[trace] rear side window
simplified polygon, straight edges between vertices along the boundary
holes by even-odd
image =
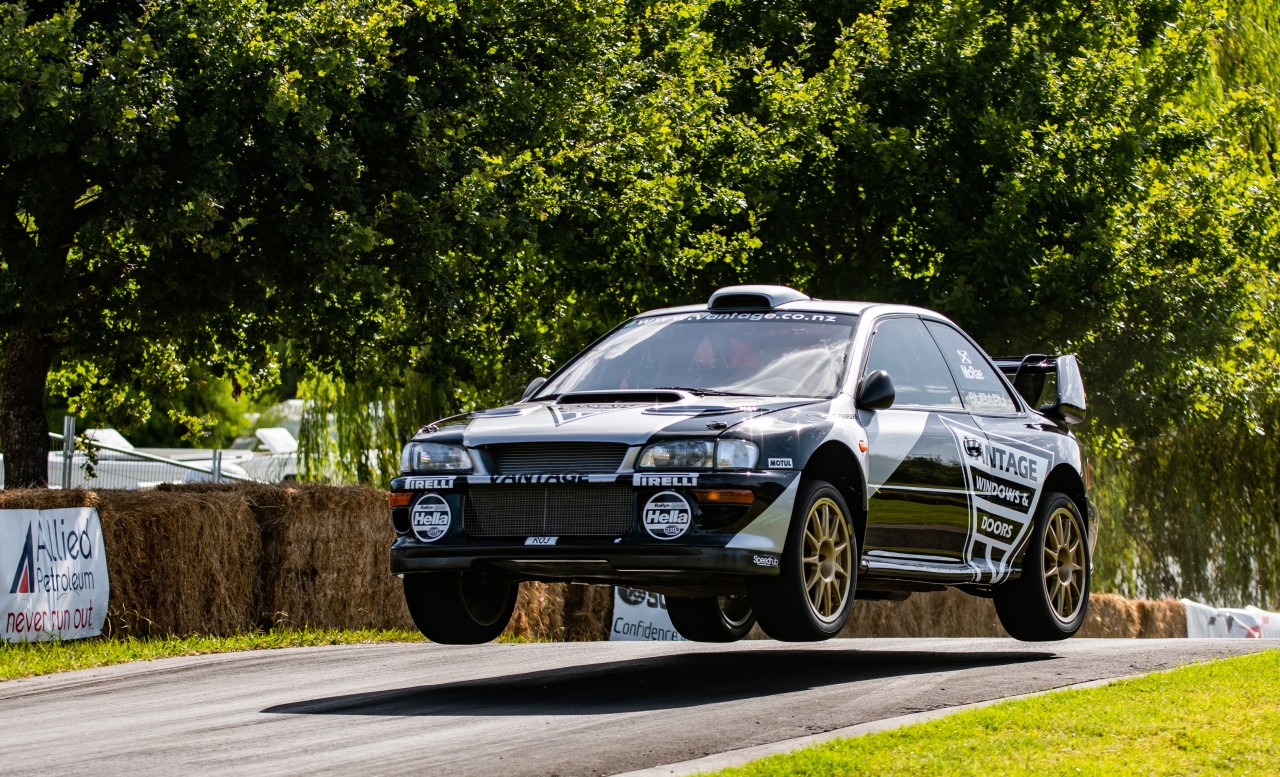
[[[926,326],[936,341],[946,363],[960,390],[960,396],[966,408],[972,412],[984,414],[1013,414],[1019,409],[999,376],[999,371],[973,342],[952,327],[936,322],[926,322]]]
[[[934,408],[961,409],[961,403],[953,381],[935,343],[918,318],[902,317],[883,320],[877,325],[863,375],[884,369],[893,381],[896,395],[894,404]]]

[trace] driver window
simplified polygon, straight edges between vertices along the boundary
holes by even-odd
[[[885,370],[893,380],[896,394],[894,405],[952,409],[961,409],[959,394],[950,373],[936,344],[918,318],[902,317],[882,320],[875,330],[863,376],[878,370]]]

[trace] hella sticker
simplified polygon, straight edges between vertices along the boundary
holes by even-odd
[[[768,468],[789,469],[793,468],[793,458],[768,458]]]
[[[652,537],[662,540],[675,539],[685,534],[691,526],[692,511],[688,502],[676,492],[666,491],[654,495],[646,503],[643,509],[642,522],[645,529]]]
[[[439,494],[429,493],[420,497],[415,503],[411,511],[411,527],[417,539],[423,542],[433,542],[441,538],[449,529],[451,522],[451,511],[447,502]]]
[[[536,537],[527,537],[524,544],[527,546],[555,546],[559,537],[553,536],[538,536]]]

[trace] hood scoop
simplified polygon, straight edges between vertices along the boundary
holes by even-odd
[[[650,390],[617,390],[613,391],[599,391],[579,392],[564,394],[557,399],[555,405],[570,405],[585,404],[596,405],[619,404],[653,404],[678,402],[686,398],[682,393],[672,391]]]

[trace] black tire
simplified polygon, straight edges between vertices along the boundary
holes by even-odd
[[[667,596],[666,600],[668,613],[675,628],[686,639],[702,642],[724,643],[738,641],[748,634],[756,619],[748,598],[744,596],[673,597]]]
[[[1000,623],[1012,637],[1025,641],[1051,641],[1069,638],[1083,625],[1087,612],[1090,589],[1091,568],[1086,527],[1077,505],[1066,495],[1047,491],[1043,496],[1026,552],[1020,577],[996,588],[993,597]]]
[[[769,637],[782,641],[819,641],[835,636],[847,622],[855,594],[858,565],[860,560],[854,528],[846,502],[838,490],[825,481],[812,480],[802,483],[798,492],[778,576],[748,579],[751,602],[760,626]],[[814,519],[830,528],[815,532],[807,531]]]
[[[415,625],[431,641],[443,644],[479,644],[494,640],[504,631],[514,610],[519,584],[504,576],[487,572],[435,572],[431,573],[405,574],[403,581],[406,603]]]

